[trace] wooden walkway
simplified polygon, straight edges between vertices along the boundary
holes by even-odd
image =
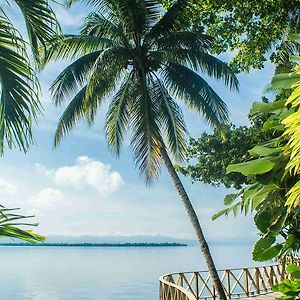
[[[248,268],[234,269],[219,270],[219,276],[224,288],[226,295],[228,299],[259,300],[273,300],[280,297],[280,294],[272,292],[273,286],[278,284],[288,276],[285,270],[288,263],[294,263],[300,265],[300,258],[291,257],[283,263],[271,265]],[[194,272],[185,272],[168,274],[160,277],[159,300],[217,300],[218,296],[210,275],[208,271],[198,271]]]
[[[273,300],[281,297],[281,294],[279,293],[268,293],[270,294],[260,295],[259,295],[252,297],[243,298],[243,300]]]

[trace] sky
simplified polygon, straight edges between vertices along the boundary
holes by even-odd
[[[105,108],[99,112],[95,125],[90,128],[83,122],[64,140],[59,148],[52,150],[53,138],[57,122],[64,109],[53,105],[49,88],[51,83],[68,62],[59,62],[51,64],[39,74],[42,88],[41,100],[44,108],[43,113],[33,131],[35,143],[27,154],[14,150],[6,150],[5,156],[0,158],[0,188],[1,204],[10,207],[20,207],[23,214],[35,215],[34,221],[39,222],[38,232],[46,236],[57,234],[77,236],[82,235],[122,235],[160,235],[181,238],[194,238],[194,233],[180,200],[164,168],[159,179],[151,187],[147,187],[139,177],[131,156],[130,149],[124,147],[119,159],[109,152],[104,136],[103,123]],[[211,221],[211,216],[223,207],[224,196],[231,191],[221,187],[216,188],[196,182],[192,183],[188,178],[182,178],[184,184],[196,210],[208,240],[213,241],[231,241],[237,243],[256,239],[256,233],[251,216],[234,218],[221,218],[216,221]],[[213,80],[208,80],[226,102],[229,108],[231,121],[238,125],[247,124],[247,113],[253,102],[261,99],[265,86],[269,83],[273,73],[273,66],[267,63],[263,70],[255,70],[247,74],[239,74],[240,93],[230,91],[220,83]],[[71,9],[55,6],[56,13],[65,33],[77,33],[82,20],[91,9],[77,4]],[[184,110],[185,117],[190,135],[196,138],[208,128],[198,115]],[[21,31],[24,27],[22,20],[14,8],[10,8],[10,16],[13,22],[18,25]],[[228,60],[228,54],[221,57]]]

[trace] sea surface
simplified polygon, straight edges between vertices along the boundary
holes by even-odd
[[[173,272],[184,271],[205,270],[206,268],[197,246],[189,246],[187,247],[154,247],[150,248],[142,247],[131,248],[125,247],[116,248],[70,247],[0,247],[0,299],[11,300],[80,300],[95,300],[158,300],[158,279],[160,275]],[[218,268],[233,268],[257,265],[251,259],[251,245],[232,245],[228,246],[212,246],[212,251]]]

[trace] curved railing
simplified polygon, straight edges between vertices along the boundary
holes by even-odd
[[[270,293],[274,285],[278,284],[287,276],[285,272],[285,263],[277,264],[257,267],[236,269],[219,270],[218,272],[226,294],[229,299],[241,298]],[[212,299],[218,298],[217,295],[216,290],[212,282],[211,277],[208,271],[201,271],[197,272],[172,273],[160,277],[160,300],[189,300]],[[300,259],[293,259],[294,263],[300,264]]]

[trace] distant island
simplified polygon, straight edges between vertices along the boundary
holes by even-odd
[[[0,243],[0,247],[3,246],[11,246],[16,247],[14,246],[35,247],[184,247],[188,245],[184,243],[171,243],[167,242],[165,243],[42,243],[38,244],[22,243]]]

